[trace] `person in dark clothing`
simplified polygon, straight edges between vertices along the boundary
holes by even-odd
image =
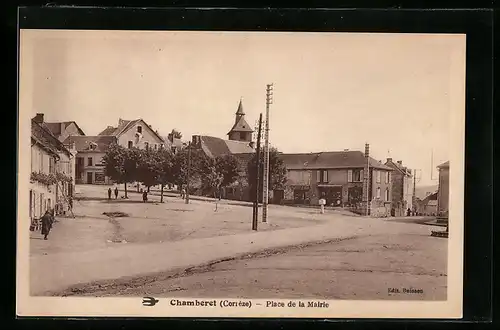
[[[148,198],[147,197],[147,192],[145,189],[143,192],[143,202],[147,202]]]
[[[71,196],[70,196],[68,200],[69,208],[70,212],[72,210],[73,206],[73,200]]]
[[[42,218],[41,217],[42,227],[41,234],[44,235],[44,240],[48,240],[48,236],[52,227],[53,221],[53,217],[49,210],[47,210]]]
[[[115,197],[116,200],[118,196],[118,189],[116,186],[114,191]]]
[[[411,211],[409,207],[407,210],[407,216],[411,216]]]
[[[108,188],[108,200],[112,199],[111,198],[112,192],[111,188]]]

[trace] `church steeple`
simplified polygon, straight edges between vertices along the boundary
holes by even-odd
[[[242,103],[242,99],[241,97],[239,103],[238,108],[235,114],[235,122],[232,128],[228,134],[229,140],[233,140],[251,142],[253,130],[251,128],[245,120],[245,114]]]

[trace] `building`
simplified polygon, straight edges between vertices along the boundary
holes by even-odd
[[[243,109],[242,100],[240,100],[237,111],[235,114],[235,120],[234,124],[229,132],[227,133],[229,140],[233,141],[237,141],[252,142],[252,136],[253,130],[250,125],[246,122],[245,117],[245,113]]]
[[[449,206],[449,167],[450,169],[449,160],[437,167],[439,171],[439,178],[437,200],[437,208],[438,216],[445,218],[448,218]]]
[[[432,216],[438,215],[437,214],[437,201],[438,195],[437,191],[433,193],[429,193],[426,197],[422,198],[416,197],[415,200],[415,209],[417,213],[417,215]]]
[[[119,119],[117,127],[109,126],[96,136],[85,136],[69,135],[63,143],[73,143],[77,152],[75,168],[75,173],[76,183],[83,184],[113,184],[112,180],[104,174],[104,165],[102,162],[103,158],[106,153],[109,146],[114,143],[126,148],[133,148],[145,149],[149,148],[156,149],[165,147],[166,141],[142,119],[130,120],[125,120]]]
[[[245,120],[245,115],[243,108],[242,101],[240,100],[235,116],[235,121],[231,129],[228,134],[229,139],[223,139],[218,137],[203,135],[192,135],[191,148],[203,151],[203,153],[209,157],[217,157],[227,155],[233,155],[237,159],[239,176],[237,180],[230,187],[224,187],[222,194],[224,199],[241,200],[251,200],[250,191],[247,179],[247,164],[255,152],[255,144],[252,140],[252,135],[253,131]]]
[[[113,136],[116,138],[118,145],[128,148],[136,147],[134,148],[144,149],[151,148],[156,150],[165,146],[165,140],[159,135],[157,131],[153,130],[151,126],[141,119],[131,120],[127,120],[119,119],[118,125],[117,127],[109,126],[97,136]]]
[[[82,129],[78,126],[76,122],[72,121],[68,121],[64,122],[48,122],[44,123],[46,128],[48,128],[51,132],[59,141],[64,142],[68,137],[73,136],[84,136],[85,134]]]
[[[110,144],[117,143],[117,138],[114,136],[72,136],[67,138],[66,143],[73,143],[77,152],[75,168],[75,179],[77,184],[112,184],[110,178],[104,175],[104,165],[102,161]]]
[[[39,219],[44,214],[46,210],[55,209],[57,214],[63,214],[68,211],[69,201],[69,197],[73,196],[74,188],[73,164],[74,156],[70,150],[64,146],[62,142],[58,140],[44,124],[44,119],[43,114],[38,114],[31,121],[31,171],[30,178],[29,215],[31,220]]]
[[[348,207],[354,210],[363,210],[363,195],[371,202],[371,214],[383,216],[390,212],[390,204],[392,200],[392,187],[391,174],[394,170],[369,156],[367,149],[365,153],[358,151],[346,151],[290,154],[280,154],[287,168],[287,186],[282,192],[274,191],[274,202],[317,205],[320,198],[325,198],[328,206],[339,207]],[[365,177],[366,170],[370,175]],[[281,195],[283,200],[279,201]]]
[[[387,158],[385,165],[393,169],[391,177],[392,183],[392,211],[395,216],[404,216],[407,209],[413,210],[413,177],[410,169],[404,166],[403,165],[401,160],[393,162],[392,158]]]

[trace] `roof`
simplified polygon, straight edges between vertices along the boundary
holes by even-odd
[[[50,123],[46,122],[42,123],[46,126],[46,128],[50,130],[53,135],[57,137],[63,133],[61,130],[61,125],[62,123],[65,130],[69,125],[74,124],[78,130],[81,135],[85,135],[85,134],[81,128],[79,127],[75,121],[66,121],[64,122],[54,122]]]
[[[242,100],[240,99],[239,105],[237,110],[236,115],[245,115],[242,104]]]
[[[282,158],[286,165],[287,169],[291,170],[316,169],[329,169],[352,168],[363,168],[366,164],[366,159],[363,152],[359,151],[340,151],[338,152],[328,152],[306,153],[286,154],[284,153],[280,154],[280,158]],[[393,169],[370,157],[369,158],[369,167],[378,169],[392,171]]]
[[[248,124],[244,118],[243,114],[235,123],[228,134],[229,134],[232,132],[253,132],[253,130],[249,124]]]
[[[200,136],[203,151],[209,156],[213,157],[217,157],[222,155],[231,154],[243,154],[247,153],[250,154],[254,152],[253,148],[252,148],[248,142],[240,141],[225,140],[217,137],[207,136]]]
[[[31,122],[31,138],[42,147],[46,150],[56,155],[60,152],[64,152],[68,155],[71,155],[70,151],[65,147],[62,142],[57,139],[51,132],[48,128],[44,127],[43,124],[41,125],[32,119]]]
[[[109,146],[113,143],[117,143],[117,139],[116,136],[69,136],[65,141],[65,143],[74,142],[77,152],[106,152]],[[95,143],[97,148],[93,149],[90,148],[91,143]]]
[[[397,170],[404,175],[409,176],[411,176],[411,170],[410,172],[407,168],[396,162],[396,163],[392,161],[388,161],[384,164]]]
[[[436,167],[440,169],[443,168],[449,168],[449,161],[445,162],[441,164],[438,166]]]
[[[428,186],[416,186],[415,189],[415,195],[418,199],[423,200],[430,195],[436,193],[438,189],[438,185],[432,185]]]
[[[166,141],[167,140],[162,137],[147,124],[144,120],[139,118],[140,119],[131,120],[127,120],[119,119],[119,124],[117,127],[109,126],[97,135],[100,136],[114,136],[118,137],[130,127],[141,121],[143,122],[156,137],[162,141]]]

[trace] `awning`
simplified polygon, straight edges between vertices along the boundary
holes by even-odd
[[[342,186],[343,185],[333,184],[319,184],[316,186],[320,187],[331,188],[341,188]]]

